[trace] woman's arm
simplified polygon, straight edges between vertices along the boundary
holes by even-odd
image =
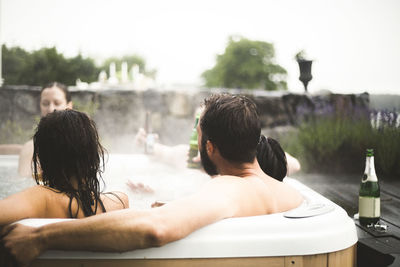
[[[285,152],[286,157],[287,161],[288,171],[288,175],[294,174],[295,173],[301,170],[301,166],[298,160],[294,157],[289,154],[290,153]]]
[[[32,175],[32,171],[31,164],[32,166],[33,148],[33,140],[31,140],[26,143],[23,146],[19,154],[18,174],[21,176],[26,177],[31,177]]]
[[[172,164],[174,167],[179,168],[186,168],[187,164],[189,148],[189,146],[185,144],[181,144],[174,146],[168,146],[158,143],[157,142],[154,146],[154,156],[159,160],[168,164]]]
[[[158,142],[158,138],[154,141],[152,155],[158,160],[166,163],[171,164],[175,167],[180,168],[185,168],[187,164],[188,154],[189,150],[189,146],[185,144],[181,144],[173,146],[164,145]],[[135,137],[135,143],[140,146],[146,145],[146,140],[147,132],[141,127]]]

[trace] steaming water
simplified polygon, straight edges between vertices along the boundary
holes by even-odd
[[[0,200],[12,194],[16,193],[36,184],[33,178],[19,177],[17,173],[18,163],[18,156],[10,155],[4,156],[0,154]]]
[[[145,155],[137,154],[110,154],[106,160],[104,177],[105,187],[102,187],[103,191],[121,191],[128,194],[131,208],[140,209],[147,209],[156,201],[169,201],[186,195],[194,192],[205,182],[210,179],[206,174],[198,170],[183,168],[177,168],[170,165],[155,161],[154,159]],[[20,191],[36,184],[32,178],[22,178],[17,175],[18,156],[0,156],[0,200],[12,194]],[[154,190],[154,193],[143,192],[139,190],[132,191],[127,185],[128,180],[134,183],[142,183]]]

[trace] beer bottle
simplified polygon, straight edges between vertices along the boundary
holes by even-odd
[[[374,161],[373,149],[367,149],[366,158],[366,164],[364,174],[361,183],[359,193],[359,220],[361,225],[366,226],[371,224],[375,224],[379,221],[380,215],[380,189],[377,177],[375,170]]]
[[[145,139],[144,150],[145,154],[153,154],[154,152],[154,145],[156,141],[156,135],[152,133],[151,117],[151,113],[150,112],[146,112],[145,123],[146,141]]]
[[[197,156],[198,154],[198,142],[197,125],[199,121],[200,113],[201,112],[197,112],[194,126],[190,139],[189,145],[190,145],[189,153],[187,163],[188,163],[187,166],[189,168],[201,168],[201,163],[199,162],[193,162],[193,158]]]

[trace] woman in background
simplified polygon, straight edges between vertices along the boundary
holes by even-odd
[[[42,88],[40,96],[40,107],[41,117],[45,116],[51,112],[58,110],[73,109],[73,104],[71,100],[71,96],[66,85],[56,82],[52,82]],[[33,152],[33,142],[34,141],[30,140],[23,145],[19,153],[18,175],[22,176],[27,177],[32,175],[32,167],[31,163]]]
[[[113,210],[128,208],[129,204],[127,196],[122,192],[106,193],[100,193],[100,182],[104,164],[104,149],[100,143],[96,127],[94,123],[86,114],[72,110],[50,112],[41,119],[33,138],[33,167],[34,175],[37,185],[10,196],[0,201],[0,226],[4,225],[26,218],[81,218]]]

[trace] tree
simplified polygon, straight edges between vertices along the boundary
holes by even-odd
[[[13,47],[8,49],[5,45],[2,45],[2,69],[3,73],[2,73],[4,80],[5,84],[21,84],[19,81],[23,80],[24,75],[23,70],[25,70],[29,60],[29,53],[22,49],[18,47]]]
[[[130,68],[136,63],[139,67],[141,73],[154,78],[156,74],[156,70],[147,70],[145,61],[142,57],[135,55],[129,55],[118,58],[110,58],[106,60],[101,68],[97,67],[92,58],[85,58],[80,54],[75,57],[69,58],[65,58],[63,54],[59,53],[55,47],[49,48],[42,48],[36,51],[28,52],[19,47],[14,47],[8,48],[3,44],[2,49],[3,60],[2,64],[4,83],[10,85],[33,85],[42,86],[53,81],[57,81],[69,85],[75,85],[77,78],[89,83],[97,80],[101,69],[108,70],[110,62],[114,62],[120,67],[122,62],[127,62]]]
[[[83,81],[88,82],[93,82],[98,80],[98,76],[100,72],[100,68],[96,66],[93,59],[89,58],[83,58],[81,54],[80,54],[75,57],[67,59],[67,66],[66,73],[60,75],[64,75],[65,79],[68,79],[68,82],[72,82],[70,83],[75,85],[77,77]]]
[[[90,82],[97,80],[97,76],[100,71],[95,65],[93,60],[89,58],[84,58],[80,55],[70,59],[66,59],[62,54],[58,53],[56,47],[48,48],[43,48],[30,53],[19,47],[8,48],[3,44],[2,49],[3,58],[2,65],[5,84],[15,84],[35,85],[42,86],[52,81],[57,81],[69,85],[74,85],[77,78]]]
[[[205,86],[210,87],[245,88],[250,89],[262,88],[266,90],[287,90],[286,76],[287,71],[279,65],[274,63],[274,59],[275,53],[273,45],[269,43],[260,41],[252,41],[245,38],[241,38],[237,39],[229,36],[228,44],[223,55],[217,55],[216,64],[213,68],[203,72],[202,77],[205,81]]]

